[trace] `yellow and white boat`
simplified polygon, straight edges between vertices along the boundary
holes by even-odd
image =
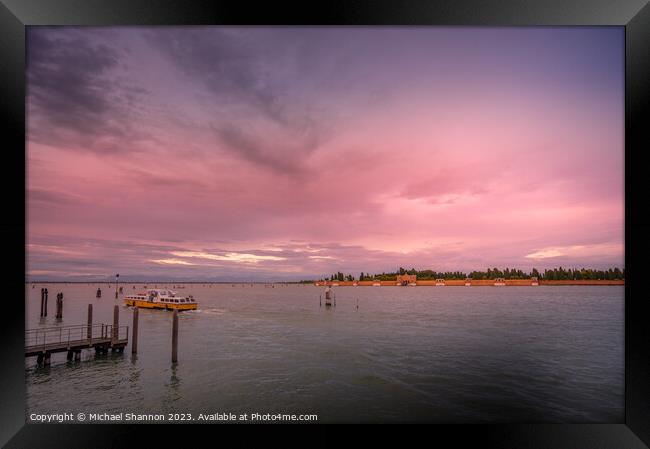
[[[143,293],[139,293],[127,296],[123,299],[127,306],[131,306],[143,308],[148,308],[170,310],[196,310],[198,305],[192,295],[186,296],[177,296],[177,292],[171,290],[157,289],[150,289]]]

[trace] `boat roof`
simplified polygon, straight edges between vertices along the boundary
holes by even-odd
[[[153,289],[146,289],[147,294],[148,293],[155,292],[162,294],[176,294],[177,292],[173,290],[169,289],[165,289],[155,288]]]

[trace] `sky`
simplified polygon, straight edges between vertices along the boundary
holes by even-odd
[[[624,267],[624,32],[622,27],[517,28],[405,27],[35,27],[27,28],[27,140],[26,144],[27,278],[33,280],[89,280],[113,278],[151,280],[294,280],[319,278],[338,271],[352,274],[394,272],[398,267],[469,272],[488,268]]]

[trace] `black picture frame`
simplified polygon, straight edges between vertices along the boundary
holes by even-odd
[[[529,26],[604,25],[625,27],[626,51],[625,133],[625,266],[627,274],[625,290],[625,422],[608,424],[436,425],[423,429],[428,442],[451,438],[454,447],[468,445],[472,446],[534,448],[642,448],[650,445],[650,327],[646,326],[648,308],[642,278],[648,271],[650,220],[645,217],[643,180],[646,176],[643,161],[650,128],[645,120],[649,108],[648,83],[650,79],[650,6],[647,1],[566,0],[444,1],[439,2],[367,0],[340,0],[316,3],[303,2],[296,5],[271,2],[252,3],[248,1],[115,0],[0,0],[0,109],[5,130],[3,134],[2,179],[5,207],[0,219],[5,249],[5,276],[0,329],[2,356],[0,383],[0,444],[10,447],[129,447],[155,434],[157,440],[198,445],[197,432],[209,437],[209,441],[221,440],[227,427],[193,426],[191,440],[185,428],[161,425],[73,424],[25,425],[24,310],[26,209],[25,202],[25,144],[25,27],[31,25],[203,25],[211,24],[258,25],[418,25]],[[390,427],[377,425],[365,433],[374,438],[383,438]],[[228,433],[237,433],[240,443],[245,442],[252,433],[229,427]],[[391,430],[403,445],[411,431]],[[284,426],[264,426],[273,433]],[[318,430],[309,438],[320,438],[325,432]]]

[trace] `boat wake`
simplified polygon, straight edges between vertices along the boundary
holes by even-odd
[[[206,315],[222,315],[228,312],[224,309],[213,308],[209,308],[207,309],[197,309],[192,311],[188,311],[188,312],[193,313],[198,313]]]

